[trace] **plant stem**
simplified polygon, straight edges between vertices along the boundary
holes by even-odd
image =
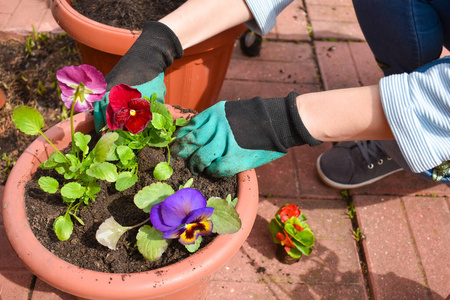
[[[129,229],[132,229],[143,225],[149,221],[151,220],[149,218],[140,223],[129,227]]]
[[[75,147],[74,134],[73,117],[74,108],[76,100],[75,96],[71,107],[70,116],[71,133],[72,141],[72,148],[71,153],[74,154]],[[79,86],[78,86],[76,91],[74,95],[78,95],[79,91]]]
[[[47,138],[45,134],[41,131],[40,132],[40,133],[53,148],[61,155],[63,156],[66,161],[70,163],[70,162],[66,156],[53,144],[51,140]]]

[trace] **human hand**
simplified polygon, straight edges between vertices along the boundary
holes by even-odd
[[[180,157],[187,160],[192,172],[197,173],[205,172],[213,175],[229,177],[243,171],[257,167],[279,158],[287,153],[287,149],[293,146],[306,144],[315,145],[322,143],[313,138],[303,125],[298,114],[296,103],[297,93],[293,92],[285,98],[264,99],[257,97],[249,100],[229,101],[222,101],[209,108],[193,118],[186,126],[179,129],[172,151]]]
[[[164,96],[166,92],[166,88],[163,80],[165,70],[172,65],[174,59],[181,58],[183,54],[183,50],[180,42],[172,30],[164,24],[159,22],[151,21],[145,24],[141,34],[137,40],[111,71],[105,78],[107,83],[107,91],[119,84],[123,83],[138,89],[143,96],[151,97],[153,93],[157,93],[159,102],[164,103]],[[95,103],[94,112],[95,127],[97,132],[106,125],[106,108],[109,102],[107,93],[102,100]]]

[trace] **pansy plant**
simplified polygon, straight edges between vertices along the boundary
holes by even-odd
[[[19,130],[30,135],[41,134],[56,151],[51,154],[48,159],[39,166],[44,169],[53,169],[63,176],[65,181],[61,188],[57,179],[47,176],[41,177],[38,181],[39,185],[45,192],[52,193],[60,192],[64,202],[69,204],[65,214],[54,221],[53,228],[58,238],[63,241],[69,238],[73,230],[72,217],[84,226],[83,221],[76,215],[81,204],[88,205],[90,201],[95,200],[96,195],[100,190],[99,180],[104,180],[116,183],[116,189],[121,191],[133,185],[137,180],[137,176],[129,175],[129,170],[136,167],[136,158],[134,153],[127,150],[119,151],[119,155],[111,156],[110,153],[119,137],[119,133],[111,132],[107,133],[100,138],[93,149],[89,149],[90,135],[86,135],[80,132],[74,132],[73,121],[73,112],[81,112],[92,108],[92,103],[101,100],[106,90],[106,83],[102,74],[92,66],[86,65],[79,66],[69,66],[57,71],[57,76],[61,90],[61,97],[66,107],[70,108],[70,120],[72,140],[71,153],[64,154],[47,138],[42,130],[44,126],[44,119],[37,109],[26,106],[18,106],[13,112],[13,120]],[[110,163],[115,160],[119,160],[119,163]]]
[[[202,237],[212,233],[223,234],[231,234],[237,232],[241,226],[241,221],[235,207],[237,199],[232,200],[230,195],[225,199],[213,197],[207,200],[199,191],[191,187],[192,179],[175,191],[165,183],[158,182],[144,188],[135,195],[134,202],[140,209],[149,214],[149,218],[134,226],[125,227],[120,225],[111,217],[100,226],[96,234],[97,240],[103,245],[115,250],[121,235],[130,229],[141,226],[136,237],[138,249],[145,258],[154,262],[160,258],[172,240],[176,240],[185,246],[189,252],[197,251],[202,241]],[[150,220],[151,225],[143,225]]]
[[[300,211],[299,207],[293,204],[283,205],[276,213],[275,216],[271,221],[269,225],[269,229],[274,242],[282,246],[288,255],[298,260],[303,255],[307,255],[311,254],[315,241],[315,237],[310,227],[305,222],[307,219],[305,215]]]
[[[183,126],[187,124],[187,120],[183,118],[179,118],[174,121],[170,113],[164,104],[156,102],[157,95],[153,94],[151,98],[142,95],[137,89],[125,84],[121,84],[112,88],[109,94],[109,103],[106,110],[107,125],[109,129],[117,132],[121,138],[121,143],[135,150],[139,150],[146,146],[155,147],[166,147],[168,155],[168,162],[159,162],[153,173],[154,177],[158,180],[166,180],[172,175],[173,171],[170,165],[170,151],[169,144],[175,140],[173,134],[178,126]]]

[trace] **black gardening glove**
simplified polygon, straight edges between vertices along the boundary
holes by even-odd
[[[159,102],[164,102],[164,97],[166,90],[163,79],[165,70],[172,65],[173,61],[183,56],[183,51],[182,46],[176,35],[169,27],[162,23],[154,21],[150,21],[145,24],[141,34],[131,47],[106,77],[107,87],[107,91],[110,91],[112,87],[122,83],[126,84],[138,89],[143,96],[151,97],[153,93],[157,93]],[[96,129],[98,131],[106,125],[106,108],[109,102],[107,93],[102,101],[95,102],[94,112]]]

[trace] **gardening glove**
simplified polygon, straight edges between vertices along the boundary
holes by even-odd
[[[132,46],[105,78],[107,83],[107,92],[102,100],[94,103],[94,111],[95,127],[97,132],[106,125],[106,108],[109,102],[109,91],[116,85],[123,83],[138,89],[143,96],[151,97],[152,94],[156,92],[158,96],[157,100],[164,103],[164,96],[166,92],[166,88],[164,82],[164,73],[167,68],[172,65],[174,59],[182,58],[183,54],[182,46],[178,38],[172,30],[164,24],[156,21],[150,21],[145,24],[141,34]]]
[[[292,92],[285,98],[264,99],[257,97],[249,100],[229,101],[222,101],[207,109],[193,118],[186,126],[179,129],[172,151],[180,157],[187,160],[193,173],[205,172],[212,175],[230,177],[240,172],[254,168],[270,162],[286,154],[288,148],[305,144],[315,146],[322,143],[312,137],[303,124],[297,109],[296,99],[298,93]]]

